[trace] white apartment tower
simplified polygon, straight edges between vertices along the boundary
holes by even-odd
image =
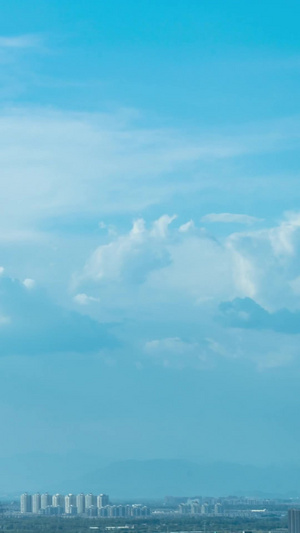
[[[96,496],[91,493],[90,493],[85,496],[85,508],[86,510],[93,506],[96,506],[97,500]]]
[[[41,496],[41,509],[45,509],[52,504],[52,497],[51,495],[47,493],[43,493]]]
[[[101,494],[97,496],[97,507],[100,509],[105,506],[109,505],[109,496],[105,494]]]
[[[74,507],[76,507],[76,496],[73,494],[69,494],[65,496],[65,513],[67,514],[71,514],[73,506]]]
[[[31,495],[25,493],[21,495],[20,502],[20,507],[21,513],[28,513],[32,511],[32,499]]]
[[[79,514],[83,514],[85,511],[85,495],[82,493],[77,495],[76,499],[77,513]]]
[[[41,508],[41,495],[38,493],[37,493],[32,496],[32,513],[37,514],[38,514]]]
[[[55,507],[61,507],[64,511],[65,507],[65,499],[64,495],[63,495],[56,493],[58,494],[53,495],[52,498],[52,506]]]

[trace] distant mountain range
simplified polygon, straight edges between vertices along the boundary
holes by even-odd
[[[200,464],[182,460],[164,460],[136,461],[132,460],[114,463],[104,468],[94,471],[87,475],[82,476],[72,484],[72,490],[76,492],[80,490],[94,492],[103,491],[117,497],[135,498],[139,497],[158,498],[168,495],[183,496],[204,495],[219,496],[232,494],[254,496],[263,495],[267,497],[279,495],[294,496],[300,494],[300,467],[259,467],[226,463]]]
[[[67,493],[72,492],[104,492],[110,494],[112,498],[126,499],[161,498],[167,495],[180,496],[193,496],[197,495],[216,496],[235,495],[272,497],[273,496],[300,496],[300,466],[275,466],[261,467],[228,463],[201,464],[183,460],[154,460],[142,461],[132,460],[117,462],[98,468],[99,462],[95,457],[70,455],[61,456],[41,454],[31,454],[8,459],[0,459],[0,498],[11,497],[25,491],[31,492],[42,491]]]

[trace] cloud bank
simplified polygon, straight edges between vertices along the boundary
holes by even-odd
[[[225,213],[212,213],[206,215],[201,218],[202,222],[217,223],[233,223],[249,225],[262,221],[261,219],[248,215],[243,214]]]

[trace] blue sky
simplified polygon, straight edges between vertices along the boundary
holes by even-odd
[[[256,465],[299,463],[299,429],[294,422],[299,411],[300,205],[299,170],[300,125],[299,102],[300,65],[299,26],[300,7],[297,2],[145,1],[32,1],[2,0],[0,10],[0,158],[1,181],[0,210],[0,414],[6,437],[0,446],[0,457],[31,453],[95,455],[100,464],[115,460],[164,458],[203,461],[233,461]]]

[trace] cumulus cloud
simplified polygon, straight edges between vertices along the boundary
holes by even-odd
[[[110,242],[99,246],[86,261],[83,271],[75,277],[74,287],[101,285],[101,300],[108,283],[118,284],[122,291],[127,291],[130,299],[130,292],[136,285],[143,285],[140,294],[144,300],[148,298],[153,301],[154,295],[159,295],[166,300],[173,301],[174,295],[181,295],[182,299],[194,297],[195,303],[217,297],[222,299],[226,295],[232,297],[240,295],[236,289],[232,273],[233,267],[231,250],[214,239],[204,231],[197,229],[192,221],[179,227],[173,226],[174,216],[163,215],[148,226],[143,219],[136,220],[128,233],[111,236]],[[136,305],[139,305],[138,296],[135,292]]]
[[[263,220],[249,215],[244,214],[224,213],[212,213],[206,215],[201,218],[202,222],[217,223],[235,223],[240,224],[251,225],[257,222],[261,222]]]
[[[289,214],[276,226],[262,230],[237,232],[219,241],[196,227],[194,223],[175,220],[173,215],[164,215],[150,223],[138,218],[128,231],[105,235],[106,242],[97,247],[87,259],[83,270],[75,276],[73,302],[106,321],[118,321],[118,334],[130,352],[133,342],[141,343],[150,361],[178,368],[186,366],[203,369],[229,358],[251,359],[260,369],[283,365],[294,360],[298,350],[296,341],[300,318],[298,310],[292,308],[298,300],[298,294],[290,283],[300,277],[298,256],[299,238],[299,220],[296,214]],[[51,302],[37,286],[32,291],[33,284],[30,277],[20,283],[3,275],[0,279],[1,298],[0,315],[4,318],[1,324],[2,345],[8,353],[66,351],[94,351],[111,342],[106,328],[90,317],[65,310]],[[272,309],[276,298],[280,300],[281,292],[286,294],[287,285],[290,292],[287,297],[291,305],[284,310],[280,307]],[[272,290],[266,292],[266,278]],[[29,309],[23,316],[21,309]],[[181,230],[187,223],[187,231]]]
[[[152,340],[144,340],[145,351],[152,361],[171,366],[189,365],[193,366],[211,364],[220,357],[250,359],[260,368],[272,368],[294,360],[298,350],[296,340],[300,324],[299,305],[300,223],[297,213],[289,213],[276,225],[270,228],[236,232],[218,240],[196,227],[193,221],[176,223],[174,217],[165,215],[150,224],[139,218],[127,233],[108,235],[108,242],[97,247],[87,260],[83,271],[77,275],[75,287],[82,304],[88,302],[86,295],[91,293],[101,298],[101,313],[108,310],[120,320],[132,320],[135,324],[135,336],[142,339],[148,323],[153,330]],[[187,332],[192,341],[184,340]],[[88,292],[78,292],[80,286]]]
[[[270,310],[279,309],[283,307],[296,308],[299,304],[297,290],[297,280],[300,274],[299,264],[300,256],[300,215],[296,213],[287,213],[283,219],[275,226],[255,231],[237,232],[229,236],[226,241],[226,246],[231,252],[234,259],[234,264],[236,283],[244,293],[244,295],[256,300],[260,305]]]
[[[145,281],[148,273],[155,269],[161,268],[167,265],[170,261],[170,257],[166,245],[168,233],[168,229],[174,218],[167,215],[163,215],[153,223],[151,227],[147,230],[144,219],[139,219],[134,222],[131,230],[127,234],[118,236],[109,243],[99,246],[93,253],[86,263],[82,276],[80,276],[80,281],[87,279],[99,282],[103,280],[108,281],[134,283],[141,283]]]
[[[148,225],[143,218],[135,221],[130,231],[120,234],[116,232],[108,236],[108,242],[97,247],[87,260],[82,272],[78,274],[75,286],[81,286],[88,282],[97,284],[105,282],[119,283],[126,290],[140,283],[151,292],[181,294],[182,298],[193,296],[195,303],[213,300],[218,303],[226,299],[249,297],[268,310],[284,307],[297,308],[299,295],[300,263],[300,216],[296,213],[288,213],[276,226],[256,230],[235,232],[218,240],[195,226],[192,220],[178,226],[174,224],[174,216],[164,215]]]

